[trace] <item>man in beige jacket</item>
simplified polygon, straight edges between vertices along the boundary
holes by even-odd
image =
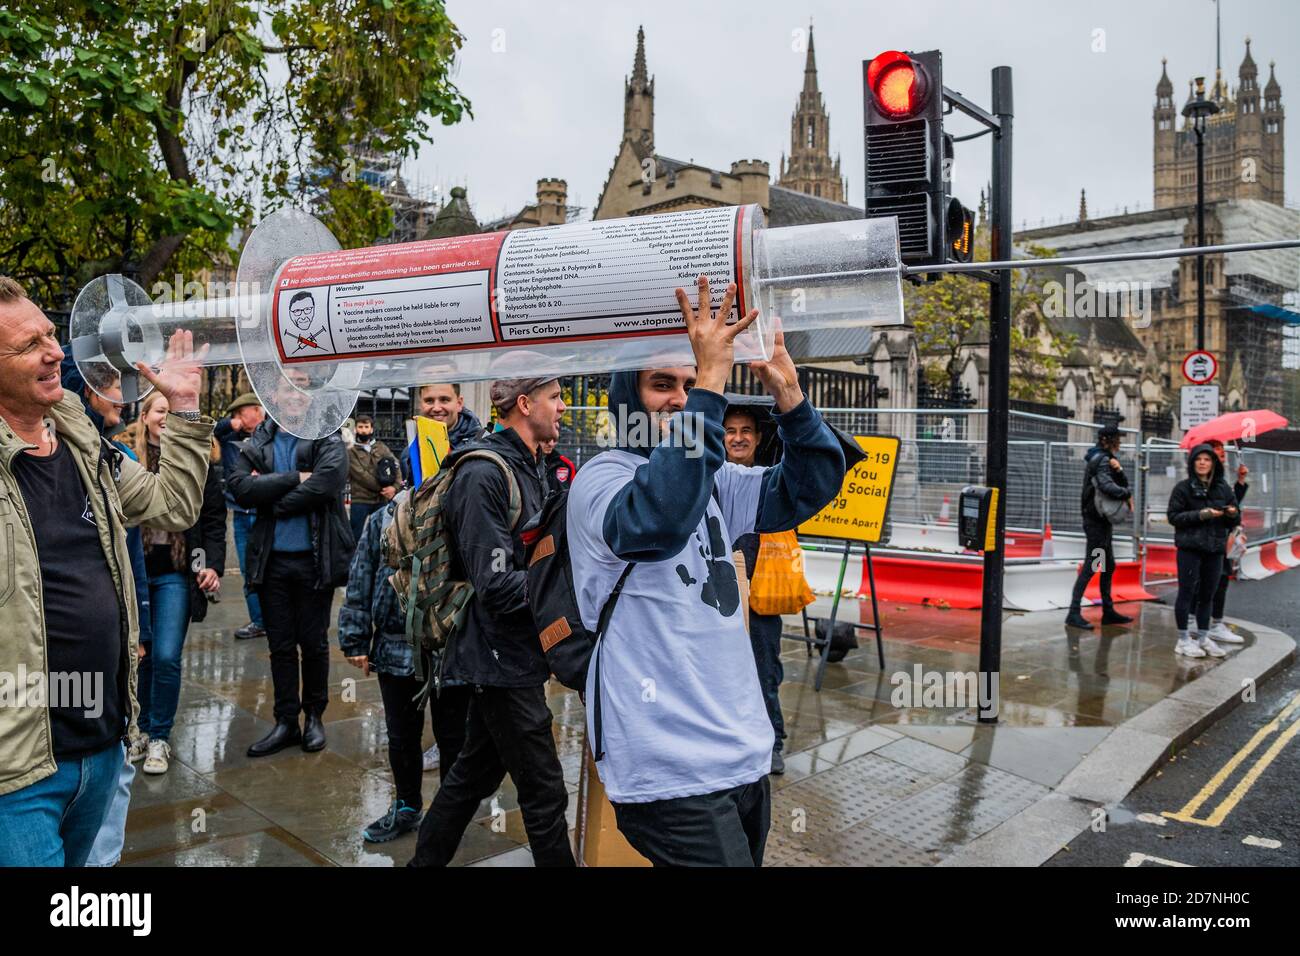
[[[123,760],[123,740],[136,729],[137,608],[124,528],[146,521],[159,528],[182,531],[197,521],[214,422],[198,414],[199,373],[190,333],[177,332],[170,340],[163,372],[136,367],[171,404],[157,475],[103,441],[75,395],[64,393],[60,383],[61,350],[52,324],[15,281],[0,276],[0,866],[83,864],[109,805]]]

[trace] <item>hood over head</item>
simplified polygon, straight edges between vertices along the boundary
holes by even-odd
[[[1199,480],[1194,468],[1195,459],[1202,453],[1209,455],[1213,461],[1213,470],[1211,474],[1211,484],[1224,480],[1224,466],[1209,443],[1201,443],[1192,448],[1188,456],[1187,463],[1188,478]]]
[[[648,458],[657,443],[658,435],[645,436],[648,429],[633,427],[636,422],[644,420],[642,416],[648,417],[648,413],[640,399],[638,386],[639,370],[613,372],[608,393],[608,409],[614,431],[614,447]],[[644,436],[649,440],[641,441]],[[620,423],[624,423],[624,427],[620,428]]]

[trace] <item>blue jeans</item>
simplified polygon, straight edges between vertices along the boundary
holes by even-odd
[[[113,867],[119,862],[124,844],[124,834],[131,793],[131,786],[136,774],[136,766],[124,758],[110,805],[85,864],[89,867]]]
[[[190,618],[190,577],[188,573],[175,572],[150,579],[149,585],[154,638],[139,666],[138,693],[140,708],[139,729],[154,739],[167,740],[171,731],[179,698],[181,679],[181,658],[184,641]]]
[[[37,866],[53,867],[84,866],[110,807],[125,758],[123,745],[115,743],[98,753],[85,758],[59,760],[54,774],[19,790],[0,796],[0,867]]]
[[[774,751],[782,751],[785,736],[783,716],[779,694],[779,688],[784,676],[784,669],[781,660],[781,637],[783,626],[780,615],[760,615],[750,611],[750,634],[760,686],[775,735]]]
[[[243,591],[251,623],[259,627],[265,627],[257,594],[249,589],[246,573],[246,553],[248,537],[255,522],[255,513],[250,512],[232,511],[232,523],[239,568],[243,582]]]

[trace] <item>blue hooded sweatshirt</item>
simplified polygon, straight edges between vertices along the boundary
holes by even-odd
[[[629,561],[635,562],[587,676],[588,734],[596,751],[605,751],[596,768],[612,802],[638,803],[711,793],[758,781],[769,771],[774,739],[745,627],[730,544],[743,533],[789,530],[819,511],[839,492],[846,470],[846,445],[807,401],[775,418],[786,449],[782,462],[769,468],[739,466],[725,461],[723,418],[727,404],[721,393],[692,389],[683,412],[673,416],[666,441],[655,441],[639,396],[635,371],[613,375],[609,403],[618,447],[595,458],[574,477],[566,509],[572,571],[584,625],[594,632],[600,610]],[[603,722],[599,739],[593,719],[597,673]]]

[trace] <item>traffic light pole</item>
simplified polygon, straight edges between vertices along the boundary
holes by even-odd
[[[989,390],[986,445],[986,486],[998,490],[994,517],[997,547],[984,553],[979,662],[981,698],[977,716],[980,722],[995,723],[998,710],[1004,580],[1005,526],[1008,468],[1009,406],[1012,271],[999,269],[990,289],[989,358]],[[1013,108],[1011,67],[999,66],[992,70],[992,111],[998,122],[993,132],[991,200],[992,204],[990,257],[994,260],[1010,260],[1012,255],[1012,130]]]

